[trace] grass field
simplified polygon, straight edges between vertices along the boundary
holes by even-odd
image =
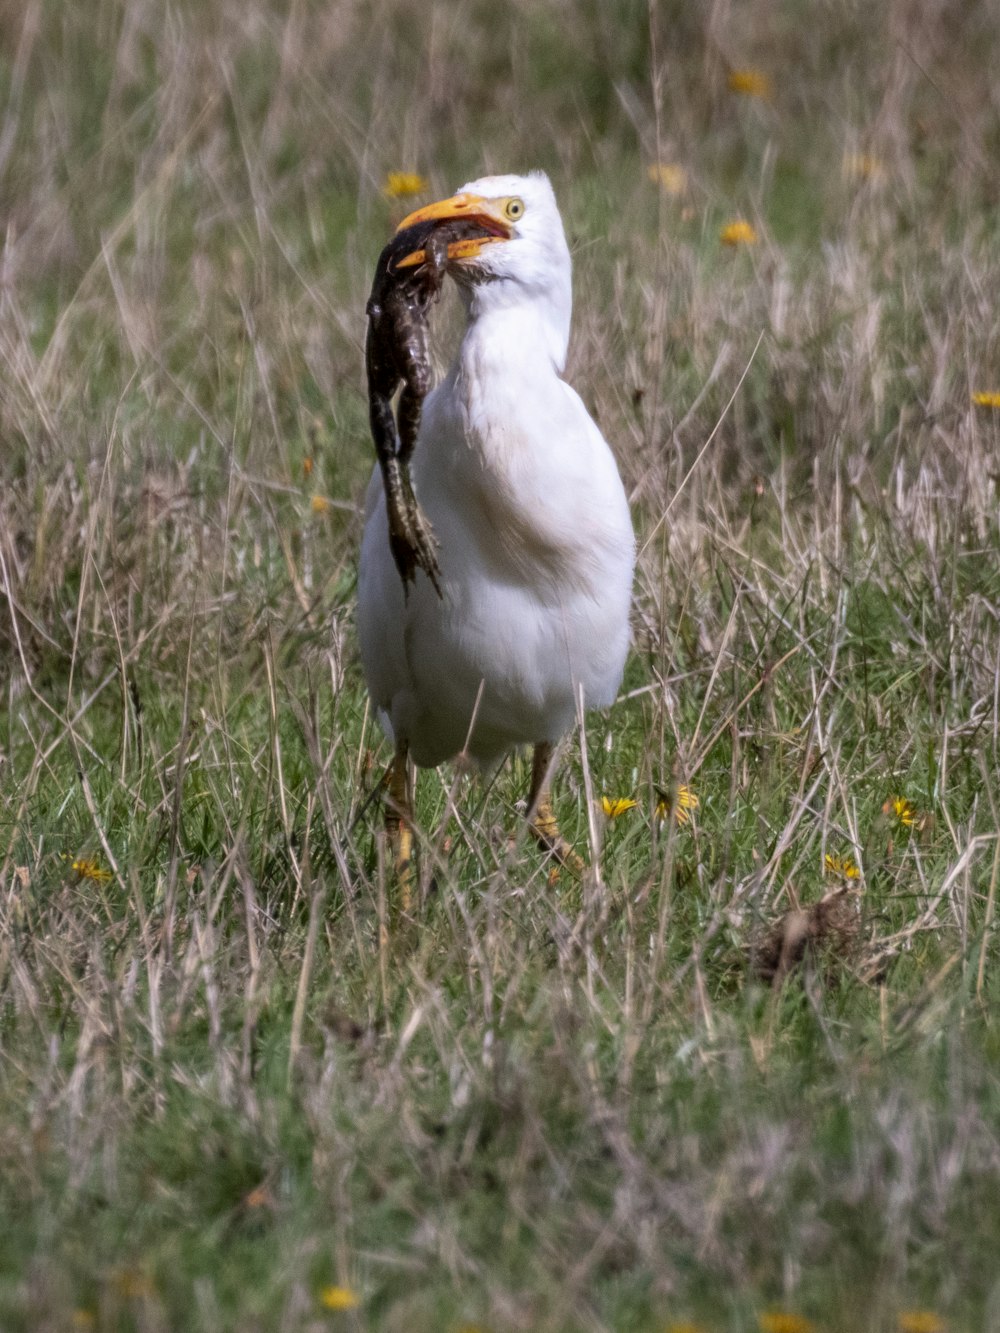
[[[1000,35],[989,0],[679,3],[195,0],[27,0],[0,11],[0,1218],[0,1327],[4,1330],[667,1330],[710,1333],[956,1333],[1000,1329],[1000,1042],[996,904],[1000,856],[1000,396]],[[415,922],[399,921],[379,849],[376,787],[388,753],[367,708],[352,623],[362,495],[372,461],[363,380],[364,305],[377,252],[403,211],[486,171],[541,167],[551,173],[574,252],[576,309],[569,373],[618,454],[640,537],[632,654],[619,703],[569,740],[556,797],[561,820],[600,873],[558,882],[518,828],[527,764],[516,756],[488,788],[443,769],[420,784],[421,899]],[[392,171],[424,174],[418,196],[386,197]],[[682,784],[699,799],[686,822],[660,806]],[[434,319],[443,358],[456,335],[451,298]],[[754,236],[727,246],[719,233],[739,220]],[[608,818],[599,798],[636,804]]]

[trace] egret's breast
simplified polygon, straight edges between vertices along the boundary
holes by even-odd
[[[442,444],[442,455],[435,466],[428,453],[425,462],[438,473],[428,484],[442,489],[442,508],[460,517],[467,543],[476,550],[485,569],[499,581],[537,590],[545,601],[554,585],[564,593],[585,590],[598,572],[601,529],[609,513],[605,491],[621,487],[610,451],[580,402],[551,369],[533,365],[531,374],[501,373],[496,365],[481,359],[473,367],[461,362],[435,406],[444,410],[434,423],[436,442]]]
[[[541,591],[547,586],[584,591],[594,572],[592,554],[581,541],[572,521],[572,496],[557,494],[542,499],[533,487],[518,486],[517,478],[485,468],[475,470],[466,490],[467,510],[466,517],[484,562],[505,582],[519,583]]]

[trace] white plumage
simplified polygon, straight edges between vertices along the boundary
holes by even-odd
[[[634,538],[627,501],[612,452],[575,391],[563,379],[571,316],[571,260],[548,177],[535,172],[527,176],[492,176],[469,183],[452,199],[410,215],[446,217],[479,210],[507,219],[508,239],[495,238],[448,267],[463,292],[469,320],[455,362],[426,402],[413,464],[414,489],[438,539],[443,599],[421,570],[407,600],[390,550],[384,494],[378,469],[372,478],[360,561],[358,619],[363,666],[372,698],[391,736],[421,766],[434,766],[466,749],[473,759],[489,767],[515,744],[555,742],[573,726],[580,686],[586,707],[610,705],[618,691],[627,651],[629,606],[634,564]]]

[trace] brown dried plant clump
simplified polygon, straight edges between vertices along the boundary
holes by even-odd
[[[839,972],[857,962],[861,950],[860,931],[861,922],[856,893],[845,884],[837,886],[812,905],[788,910],[766,927],[750,945],[750,970],[758,979],[777,987],[805,961],[820,962],[828,979],[833,980]]]

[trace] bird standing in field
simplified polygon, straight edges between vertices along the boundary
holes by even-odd
[[[570,255],[551,185],[544,173],[482,177],[449,198],[412,212],[399,226],[467,219],[481,224],[484,234],[449,250],[449,269],[463,295],[468,321],[454,365],[426,401],[412,464],[414,490],[437,538],[441,596],[421,570],[407,597],[391,552],[385,500],[378,468],[370,483],[359,573],[358,624],[363,667],[372,699],[395,746],[386,819],[405,909],[409,906],[412,848],[412,762],[431,768],[462,753],[487,770],[516,745],[535,746],[527,816],[536,839],[563,861],[574,858],[553,817],[550,790],[554,746],[575,722],[578,707],[608,707],[617,695],[626,656],[635,542],[627,500],[612,452],[578,396],[561,377],[568,348],[572,304]]]

